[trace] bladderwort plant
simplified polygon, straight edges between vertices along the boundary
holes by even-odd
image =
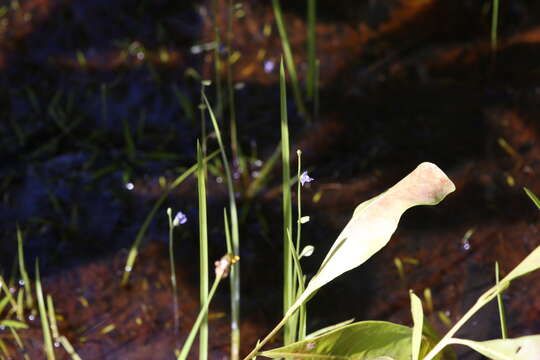
[[[172,215],[172,209],[168,207],[167,212],[169,231],[169,256],[171,275],[171,285],[173,297],[173,307],[174,327],[174,331],[175,339],[177,339],[179,331],[179,316],[178,307],[179,307],[177,286],[175,264],[174,253],[174,249],[173,232],[174,228],[184,224],[189,220],[186,215],[180,211],[176,213],[176,214],[173,220]]]

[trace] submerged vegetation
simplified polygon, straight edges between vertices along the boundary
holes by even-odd
[[[410,119],[401,119],[387,131],[379,120],[360,119],[345,130],[332,119],[334,112],[358,111],[357,97],[373,92],[372,115],[387,111],[386,99],[379,103],[378,86],[393,92],[406,82],[410,65],[392,62],[403,53],[412,52],[416,44],[406,44],[391,52],[370,45],[378,36],[391,43],[396,20],[434,11],[421,5],[403,5],[377,35],[362,25],[352,38],[368,48],[367,58],[385,57],[359,70],[351,80],[345,73],[341,84],[366,79],[364,88],[352,88],[345,92],[337,85],[337,94],[354,99],[352,108],[332,104],[328,122],[319,122],[322,88],[319,34],[328,29],[316,0],[308,0],[301,8],[303,36],[297,36],[298,25],[287,23],[287,11],[296,12],[295,4],[272,0],[263,12],[242,3],[212,0],[197,10],[211,31],[183,50],[204,55],[203,65],[192,67],[189,58],[162,46],[154,49],[138,41],[115,44],[121,53],[107,57],[107,66],[134,64],[138,72],[143,66],[151,82],[165,87],[183,116],[160,127],[154,124],[148,107],[135,114],[125,113],[118,118],[118,134],[112,135],[96,125],[89,135],[79,125],[86,117],[75,95],[59,89],[46,104],[30,86],[16,94],[25,98],[31,120],[43,115],[53,123],[52,127],[21,126],[11,115],[9,129],[15,135],[4,143],[26,151],[24,160],[46,159],[67,147],[70,152],[81,151],[82,175],[75,192],[96,188],[124,200],[136,221],[119,214],[116,226],[108,226],[105,220],[92,223],[115,239],[119,223],[129,229],[118,242],[82,237],[82,253],[101,242],[120,255],[113,267],[93,276],[96,283],[114,282],[105,298],[123,311],[114,322],[110,314],[93,313],[87,324],[74,328],[68,325],[55,295],[49,292],[43,268],[51,269],[51,258],[60,258],[60,274],[76,265],[58,250],[52,255],[28,245],[27,236],[57,228],[67,249],[72,235],[89,229],[84,214],[65,194],[52,187],[46,189],[47,204],[62,221],[58,224],[46,217],[33,217],[10,224],[14,253],[4,257],[12,267],[0,265],[0,359],[82,359],[81,347],[96,341],[87,334],[94,332],[103,337],[135,328],[147,328],[174,340],[164,343],[166,358],[211,360],[213,336],[220,336],[211,323],[217,318],[227,323],[226,358],[250,360],[256,357],[307,359],[366,359],[411,360],[455,359],[459,344],[493,360],[533,359],[540,356],[540,335],[510,332],[505,293],[518,279],[540,268],[540,247],[535,239],[528,243],[529,254],[509,272],[501,271],[498,263],[509,259],[495,259],[494,285],[491,278],[482,281],[489,286],[462,315],[439,311],[437,280],[420,285],[410,268],[421,269],[424,263],[402,251],[378,270],[400,279],[395,292],[407,293],[407,303],[399,302],[399,310],[407,308],[407,321],[389,321],[392,309],[387,309],[383,320],[347,321],[324,327],[311,299],[325,298],[327,308],[338,300],[327,285],[341,281],[360,265],[367,267],[377,253],[396,246],[390,241],[407,209],[421,205],[437,205],[453,192],[473,203],[481,185],[490,211],[502,202],[526,202],[517,191],[495,203],[497,187],[517,188],[516,174],[533,182],[535,158],[527,163],[524,156],[534,139],[517,148],[507,141],[509,121],[493,120],[504,129],[487,142],[505,156],[504,172],[493,180],[487,176],[475,179],[470,164],[455,163],[449,150],[434,151],[452,126],[442,121],[435,135],[424,133],[424,114],[410,116],[419,122],[419,134],[410,139],[400,133],[415,127]],[[97,70],[103,60],[93,58],[91,51],[76,50],[72,59],[58,58],[57,63],[100,77],[92,106],[98,115],[95,123],[108,124],[114,115],[120,114],[114,88],[124,86],[121,78],[112,80]],[[252,58],[279,85],[263,91],[248,82],[259,75],[248,66],[237,66],[245,60],[233,41],[242,21],[249,30],[258,22],[245,16],[248,10],[264,19],[260,39],[273,38],[279,56],[269,56],[263,47]],[[483,7],[488,52],[479,64],[495,66],[495,54],[518,42],[532,39],[503,39],[500,1],[491,0]],[[145,243],[153,229],[167,239],[166,281],[141,275]],[[423,228],[465,230],[458,250],[467,256],[477,224],[461,224],[436,209],[421,213],[414,237],[422,237]],[[282,319],[268,332],[263,323],[254,329],[244,326],[253,309],[252,290],[253,282],[268,298],[279,292],[279,303],[272,306]],[[464,325],[496,298],[501,337],[457,335]],[[339,207],[338,193],[347,186],[351,190],[343,196],[357,207],[331,247],[327,246],[335,228],[343,225],[343,216],[328,221],[325,205]],[[266,240],[274,259],[259,266],[281,278],[281,289],[274,288],[257,273],[257,259],[262,256],[253,244]],[[413,142],[430,143],[405,161],[401,154],[394,159],[389,145],[377,139],[378,133],[388,131],[398,143],[396,154]],[[135,301],[137,291],[168,300],[166,309],[154,310],[144,302],[129,309],[124,301]],[[72,314],[92,306],[92,296],[78,288],[69,293]],[[432,85],[424,63],[413,70],[420,83],[429,83],[426,94],[441,86],[457,86],[445,76]],[[466,57],[464,52],[453,50],[439,54],[431,70],[435,75],[442,65]],[[183,286],[186,275],[177,269],[190,259],[197,264],[197,284]],[[251,92],[260,92],[262,110],[256,115],[245,114]],[[182,82],[167,85],[167,68],[182,67]],[[351,166],[360,169],[357,184],[347,184],[348,168],[337,178],[338,170]],[[306,150],[295,134],[313,131],[313,146]],[[16,23],[21,5],[0,8],[0,18],[11,15]],[[3,173],[2,190],[8,189],[18,176],[15,171]],[[157,24],[157,38],[165,38],[174,21]],[[157,181],[148,186],[140,186],[141,173],[156,175]],[[312,173],[314,157],[325,164],[325,175]],[[261,216],[260,202],[268,202],[275,208],[269,216]],[[540,211],[540,200],[528,187],[523,190]],[[183,303],[197,287],[199,292],[194,307]],[[431,159],[454,168],[448,177]],[[412,163],[421,165],[390,187]],[[145,342],[122,338],[126,346],[143,347]],[[449,177],[466,173],[473,181],[453,181]],[[457,267],[458,261],[447,260],[439,272]],[[361,291],[368,279],[379,274],[368,273],[357,282]],[[376,163],[380,158],[388,164],[385,178]],[[395,74],[398,85],[377,85]],[[331,138],[348,132],[346,146]],[[67,160],[59,157],[49,168],[64,167]],[[107,218],[117,205],[97,209]],[[316,155],[319,143],[325,145],[330,154]],[[264,147],[244,134],[252,130]],[[35,146],[42,133],[54,134]],[[221,310],[227,302],[229,311],[212,313],[213,306]],[[145,202],[130,198],[136,189]],[[223,256],[212,265],[211,259],[219,250]],[[178,193],[190,201],[177,205]],[[326,241],[322,244],[314,240],[314,231]],[[464,287],[457,278],[443,280]],[[461,211],[455,202],[447,213]],[[349,147],[353,143],[357,152],[348,157]],[[325,186],[317,186],[320,178],[328,180]],[[405,104],[396,96],[396,109]],[[338,30],[351,35],[350,26]],[[145,4],[135,12],[145,14]],[[11,201],[7,190],[3,203]],[[320,215],[312,220],[316,206]],[[231,275],[228,288],[223,280]],[[485,217],[478,213],[472,221]],[[316,224],[317,230],[305,231]]]

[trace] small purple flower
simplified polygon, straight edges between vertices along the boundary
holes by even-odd
[[[264,70],[266,73],[270,73],[274,70],[275,66],[275,65],[274,61],[270,60],[268,60],[264,62]]]
[[[188,220],[187,216],[183,213],[179,211],[175,216],[173,222],[173,226],[176,226],[185,224]]]
[[[300,182],[303,187],[305,183],[309,183],[314,180],[314,179],[309,176],[306,170],[301,174],[300,178]]]

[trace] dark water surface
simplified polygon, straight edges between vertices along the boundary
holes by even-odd
[[[198,246],[196,182],[191,178],[171,193],[147,233],[128,288],[118,286],[128,249],[148,212],[164,190],[160,182],[169,183],[195,162],[196,139],[200,137],[199,78],[214,79],[212,3],[193,1],[110,1],[26,0],[4,5],[0,23],[0,79],[1,83],[0,162],[0,272],[16,281],[16,223],[24,230],[27,268],[32,270],[38,257],[45,290],[54,297],[61,332],[68,337],[83,359],[173,359],[173,351],[187,335],[198,311]],[[337,279],[309,303],[308,331],[350,318],[390,320],[410,325],[408,288],[421,294],[429,287],[433,295],[433,309],[426,310],[430,320],[442,331],[446,329],[439,312],[456,321],[494,281],[494,261],[499,261],[503,276],[540,243],[538,212],[522,191],[523,185],[540,195],[540,144],[540,3],[523,0],[502,3],[498,52],[489,49],[490,13],[489,2],[397,1],[364,1],[320,2],[317,35],[320,70],[320,112],[309,126],[298,114],[292,95],[288,103],[292,150],[303,149],[303,165],[316,180],[303,190],[303,212],[312,219],[303,229],[303,244],[314,244],[316,253],[305,261],[304,271],[311,276],[358,203],[388,188],[424,160],[437,163],[456,184],[458,190],[437,207],[416,208],[405,215],[391,243],[363,266]],[[251,198],[246,191],[279,143],[279,91],[277,81],[281,45],[269,2],[245,1],[235,11],[231,53],[239,52],[233,68],[240,146],[248,161],[248,169],[235,169],[241,224],[243,347],[244,353],[280,319],[282,248],[280,169],[277,165],[263,188]],[[511,337],[540,332],[540,277],[534,274],[515,282],[505,296]],[[218,259],[225,251],[221,218],[227,201],[221,166],[217,161],[210,168],[208,195],[211,259]],[[175,231],[182,326],[177,335],[173,327],[167,246],[166,206],[185,212],[190,221]],[[306,73],[304,1],[286,1],[282,6],[302,84]],[[222,287],[211,315],[211,358],[228,357],[228,288]],[[474,318],[462,334],[478,340],[499,337],[497,310],[492,306]],[[38,320],[31,330],[19,333],[32,359],[43,358]],[[226,7],[219,1],[218,21],[222,39],[226,39]],[[394,264],[395,257],[403,260],[406,277],[401,279]],[[228,142],[228,110],[225,106],[222,126]],[[206,90],[216,108],[215,85]],[[209,138],[209,149],[218,148],[214,138]],[[224,60],[228,51],[224,45],[220,53]],[[0,329],[1,340],[10,334]],[[61,349],[57,358],[68,358]]]

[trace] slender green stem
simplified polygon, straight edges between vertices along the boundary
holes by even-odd
[[[502,292],[498,292],[497,295],[497,299],[500,321],[501,331],[501,335],[504,340],[508,337],[507,331],[507,327],[505,315],[505,311],[503,302],[502,297]],[[499,265],[497,261],[495,264],[495,270],[496,282],[497,288],[499,285]]]
[[[208,302],[208,246],[207,223],[206,198],[206,174],[201,145],[197,141],[197,153],[198,165],[197,169],[198,189],[199,215],[199,255],[200,269],[199,273],[200,279],[199,283],[200,293],[200,303],[204,304]],[[208,321],[207,316],[204,316],[201,321],[199,339],[199,360],[207,360],[208,356]]]
[[[301,191],[302,187],[300,179],[301,175],[301,150],[297,150],[297,235],[295,253],[297,257],[301,250],[301,232],[302,222],[301,199]],[[303,340],[306,335],[306,322],[307,320],[306,305],[302,304],[299,310],[299,314],[298,335],[297,340]],[[298,277],[299,295],[303,292],[305,287],[304,284],[304,277],[300,265],[298,257],[295,261],[295,266],[301,271]]]
[[[238,225],[238,216],[231,172],[220,130],[214,113],[206,96],[203,93],[203,99],[207,107],[214,129],[219,146],[225,171],[229,201],[229,205],[231,228],[231,235],[233,251],[236,255],[240,254],[240,245]],[[240,346],[240,330],[239,326],[240,322],[240,266],[238,264],[231,269],[231,355],[231,359],[238,359]]]
[[[227,59],[226,63],[227,73],[227,87],[229,111],[230,131],[232,156],[233,160],[237,160],[240,155],[240,151],[238,143],[235,102],[231,59],[232,51],[232,39],[233,35],[232,28],[232,24],[234,16],[234,12],[232,0],[228,0],[227,5],[228,10],[227,33]]]
[[[204,320],[207,316],[209,305],[222,278],[217,276],[215,279],[208,295],[208,299],[202,306],[198,316],[189,334],[177,359],[178,360],[186,360],[190,350],[196,336],[197,332]]]
[[[26,305],[29,310],[33,307],[33,300],[30,280],[28,274],[26,270],[24,258],[23,239],[22,232],[17,224],[17,233],[18,253],[19,271],[21,276],[24,283],[24,287],[26,296]]]
[[[220,53],[221,47],[220,30],[218,26],[218,15],[219,9],[217,0],[213,0],[213,6],[212,4],[213,12],[214,38],[214,67],[216,86],[216,102],[217,100],[216,110],[217,118],[221,120],[222,119],[223,101],[222,91],[221,74],[221,58]]]
[[[280,0],[272,0],[275,19],[282,43],[282,47],[288,71],[291,78],[293,93],[297,107],[298,113],[308,121],[309,121],[302,97],[295,64],[287,34],[283,18],[280,4]]]
[[[297,231],[296,248],[296,252],[298,255],[300,251],[301,241],[301,219],[302,215],[301,208],[301,183],[300,179],[301,173],[301,150],[297,150]]]
[[[212,82],[208,81],[208,82],[203,81],[201,84],[201,102],[199,106],[200,111],[201,123],[201,135],[202,149],[203,153],[206,153],[207,149],[206,122],[206,106],[204,102],[205,92],[205,87],[209,85]]]
[[[491,35],[491,47],[494,52],[497,48],[498,34],[498,30],[499,8],[499,0],[493,0],[492,5],[492,14]]]
[[[47,313],[41,284],[39,268],[39,263],[37,260],[35,266],[36,280],[35,284],[36,288],[36,293],[37,299],[42,328],[44,344],[44,348],[46,353],[47,360],[54,360],[55,356],[52,342],[52,338],[48,320]]]
[[[57,324],[56,317],[53,300],[51,295],[46,296],[48,315],[50,323],[50,327],[52,334],[52,338],[56,341],[59,337],[58,327]]]
[[[174,328],[174,332],[175,340],[178,340],[179,326],[178,300],[177,287],[175,266],[174,251],[173,234],[174,224],[173,226],[172,212],[171,208],[168,208],[167,211],[169,230],[169,255],[171,275],[171,281],[173,300],[173,306]]]
[[[282,327],[286,324],[290,317],[286,316],[276,326],[262,341],[258,342],[254,349],[242,360],[249,360],[256,356],[260,349],[270,340],[275,336]]]
[[[282,167],[283,223],[284,271],[284,288],[283,309],[284,315],[293,303],[296,292],[294,291],[293,268],[290,245],[289,243],[288,234],[292,229],[292,210],[290,184],[290,158],[289,137],[287,111],[286,93],[285,72],[283,62],[281,58],[280,67],[280,108]],[[295,334],[294,324],[291,322],[285,326],[284,333],[284,342],[287,344],[294,342]]]

